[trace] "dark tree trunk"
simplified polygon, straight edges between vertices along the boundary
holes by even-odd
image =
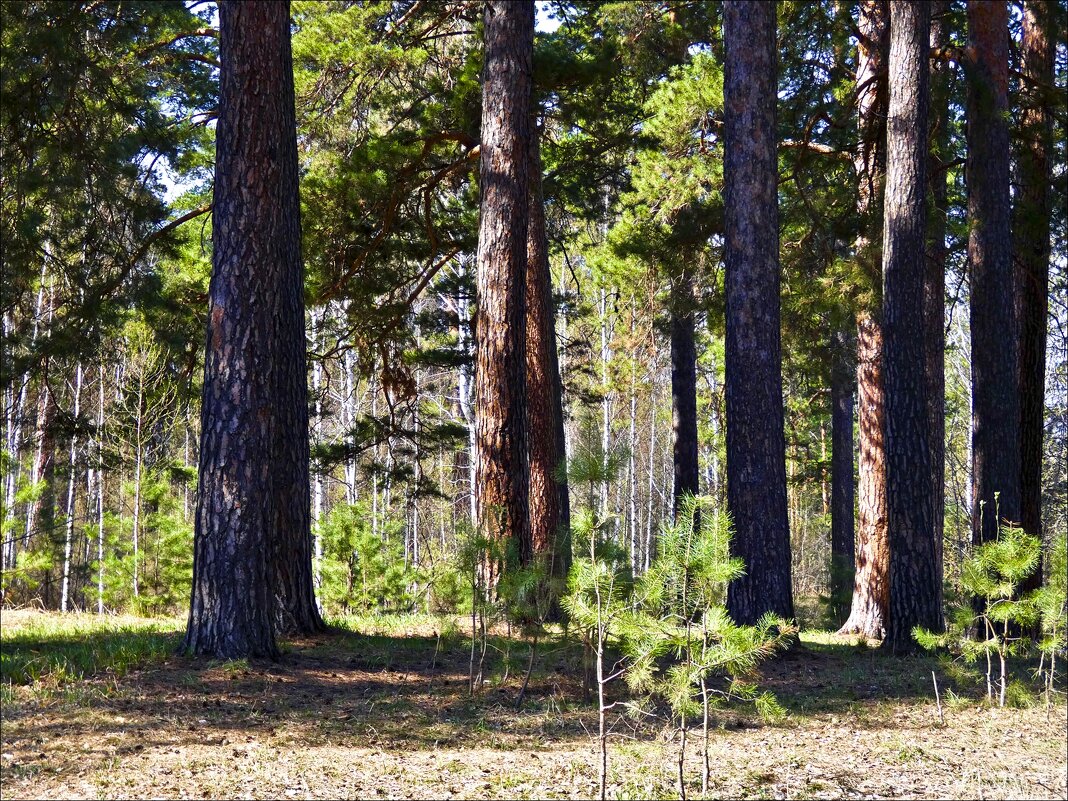
[[[302,258],[294,90],[288,7],[287,3],[273,3],[269,17],[260,24],[269,25],[279,41],[278,49],[262,67],[271,71],[262,77],[273,85],[278,94],[279,112],[271,117],[276,137],[274,190],[278,197],[277,228],[273,236],[281,271],[278,298],[279,309],[275,379],[276,417],[271,477],[275,502],[271,573],[276,633],[309,634],[326,629],[315,600],[312,558],[313,544],[311,530],[307,356],[304,297],[304,268]]]
[[[696,365],[695,322],[693,310],[693,285],[689,276],[683,276],[671,310],[670,337],[673,449],[673,514],[677,517],[684,495],[696,496],[699,492],[698,439],[696,395]]]
[[[967,167],[969,239],[973,432],[973,541],[977,543],[996,539],[1000,520],[1020,522],[1020,410],[1018,386],[1019,340],[1014,308],[1012,251],[1010,224],[1008,104],[1008,30],[1007,5],[999,0],[977,0],[967,4],[969,31],[967,116]]]
[[[724,2],[725,75],[725,145],[726,383],[728,505],[736,527],[731,550],[745,561],[746,574],[728,587],[728,610],[737,623],[752,624],[766,612],[793,618],[790,545],[787,511],[783,398],[782,394],[778,244],[776,104],[776,6],[772,3]]]
[[[480,534],[496,541],[516,545],[520,562],[529,562],[528,505],[529,471],[526,436],[525,292],[527,251],[530,114],[534,3],[492,0],[486,4],[484,18],[485,56],[483,83],[480,176],[481,197],[477,273],[477,341],[475,379],[477,516]],[[495,567],[491,566],[490,585],[496,582]]]
[[[890,542],[890,612],[885,643],[896,651],[913,650],[912,630],[916,625],[939,632],[943,627],[940,578],[936,556],[924,337],[924,291],[926,271],[926,194],[927,190],[930,8],[926,2],[895,2],[891,8],[888,75],[890,84],[887,135],[887,169],[884,208],[883,260],[885,348],[887,495]]]
[[[852,336],[843,332],[835,336],[832,349],[831,394],[832,435],[831,458],[831,560],[830,568],[831,588],[831,612],[836,623],[844,620],[849,611],[856,559],[854,516],[855,499],[854,478],[854,436],[855,346]]]
[[[1020,328],[1020,368],[1021,523],[1026,533],[1042,538],[1042,473],[1050,245],[1051,195],[1051,154],[1053,150],[1053,116],[1047,88],[1053,85],[1054,51],[1050,36],[1053,8],[1049,3],[1031,1],[1024,4],[1021,70],[1023,77],[1021,88],[1021,134],[1017,158],[1018,182],[1016,197],[1015,234],[1018,245],[1016,261],[1016,306]],[[1040,569],[1024,587],[1031,590],[1042,582]]]
[[[568,533],[570,527],[568,486],[563,445],[563,416],[548,246],[541,176],[541,164],[536,123],[532,118],[530,142],[530,200],[527,243],[526,308],[526,367],[530,484],[530,554],[547,557],[551,574],[559,578],[566,576],[570,560]]]
[[[304,364],[283,364],[295,356],[295,347],[278,346],[279,338],[293,333],[297,300],[285,295],[299,292],[293,270],[299,270],[299,225],[295,203],[296,179],[292,149],[293,124],[292,95],[283,88],[289,35],[288,2],[224,2],[219,6],[221,73],[214,207],[213,257],[202,412],[201,450],[192,600],[184,649],[192,653],[227,658],[277,656],[272,561],[282,551],[276,546],[277,525],[293,520],[276,508],[295,499],[275,496],[280,486],[292,493],[293,474],[275,472],[277,455],[307,459],[307,444],[280,449],[276,437],[294,435],[299,414],[281,420],[276,406],[295,400],[295,376],[282,377],[288,369],[305,381]],[[296,500],[307,515],[306,461],[305,487]]]
[[[948,204],[948,178],[945,164],[949,159],[949,64],[942,59],[932,59],[930,64],[931,130],[931,154],[929,175],[932,204],[928,228],[928,253],[923,296],[928,423],[930,435],[931,471],[937,568],[940,576],[943,571],[945,493],[945,322],[945,276],[948,254],[946,243]],[[948,19],[949,2],[942,1],[931,4],[931,49],[941,49],[950,46]]]
[[[849,617],[839,632],[876,639],[883,637],[889,606],[889,561],[886,502],[885,399],[883,380],[883,344],[880,235],[883,187],[885,172],[885,128],[887,89],[885,74],[888,46],[889,8],[884,0],[866,0],[860,4],[858,26],[861,36],[858,42],[857,90],[859,145],[854,166],[857,176],[857,214],[861,226],[855,244],[860,278],[870,290],[857,317],[858,514],[857,547],[853,594]]]

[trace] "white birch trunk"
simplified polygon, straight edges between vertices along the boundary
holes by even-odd
[[[71,437],[69,456],[69,475],[66,508],[64,555],[60,608],[63,613],[68,611],[70,591],[70,574],[74,529],[74,507],[76,480],[77,439],[76,434]],[[76,421],[80,412],[80,399],[83,377],[83,368],[80,362],[76,366],[73,415]]]

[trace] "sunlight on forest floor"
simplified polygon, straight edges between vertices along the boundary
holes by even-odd
[[[485,688],[474,700],[468,696],[469,647],[462,620],[403,615],[337,619],[335,632],[315,639],[288,641],[280,662],[210,662],[175,658],[185,620],[5,611],[0,629],[3,797],[233,797],[256,798],[361,797],[366,798],[593,797],[598,786],[595,754],[596,706],[582,702],[581,647],[559,635],[542,649],[523,712],[514,711],[529,644],[498,632]],[[712,741],[712,797],[1066,797],[1066,706],[993,710],[975,700],[975,688],[957,688],[940,726],[931,685],[931,657],[896,658],[825,632],[803,632],[800,645],[762,669],[761,684],[775,692],[789,715],[781,722],[767,725],[748,711],[720,711]],[[677,797],[674,732],[619,719],[610,755],[610,796],[618,798]],[[687,762],[692,797],[700,796],[700,736],[691,736]]]

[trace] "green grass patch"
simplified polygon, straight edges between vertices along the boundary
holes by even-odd
[[[180,643],[184,622],[181,618],[146,619],[127,616],[100,616],[88,614],[53,615],[24,615],[8,612],[0,629],[0,681],[4,685],[41,685],[60,686],[101,673],[118,676],[145,664],[159,661],[174,653]]]

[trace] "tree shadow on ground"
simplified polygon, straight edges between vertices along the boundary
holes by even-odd
[[[523,744],[586,740],[595,727],[596,706],[583,701],[582,648],[577,639],[559,636],[542,643],[521,714],[514,709],[529,654],[527,641],[503,636],[491,637],[484,686],[472,696],[469,689],[470,640],[453,630],[444,634],[365,634],[336,628],[320,636],[286,641],[280,660],[215,662],[176,656],[179,633],[113,632],[55,637],[13,637],[4,640],[4,683],[50,666],[67,677],[67,710],[53,700],[5,702],[3,721],[17,725],[19,739],[34,743],[72,736],[85,743],[80,759],[100,760],[149,747],[200,744],[229,745],[253,740],[417,750],[453,745],[516,748]],[[775,694],[790,716],[781,726],[790,726],[806,716],[849,714],[859,728],[893,727],[893,714],[866,714],[883,703],[933,703],[932,670],[940,671],[936,658],[926,655],[896,657],[862,645],[803,642],[761,667],[758,683]],[[750,710],[718,712],[718,722],[727,726],[765,726]],[[627,688],[619,681],[611,697],[622,698]],[[117,677],[114,663],[130,672]],[[943,677],[943,692],[953,684]],[[109,741],[121,731],[121,743]]]

